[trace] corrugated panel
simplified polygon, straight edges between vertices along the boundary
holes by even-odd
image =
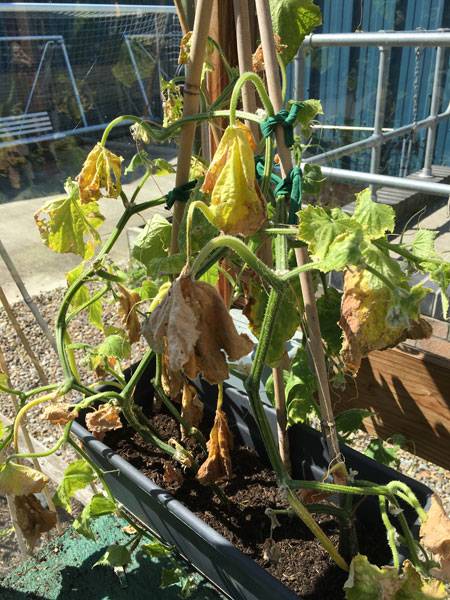
[[[346,124],[372,126],[374,117],[379,52],[374,48],[348,49],[326,48],[310,52],[305,62],[304,87],[304,97],[320,97],[325,113],[323,121],[329,124]],[[360,29],[365,31],[435,29],[450,26],[450,2],[446,0],[399,0],[387,2],[383,0],[337,0],[333,2],[319,0],[323,14],[323,32],[348,32]],[[386,110],[385,127],[396,127],[411,122],[415,111],[418,120],[429,114],[435,59],[435,49],[424,49],[418,52],[414,48],[392,49],[388,98]],[[438,164],[450,164],[450,122],[445,120],[438,128],[434,162]],[[382,158],[381,171],[394,175],[398,174],[402,145],[402,140],[397,140],[384,147]],[[366,134],[323,131],[318,141],[321,151],[364,138]],[[410,154],[409,171],[419,169],[423,161],[426,133],[423,131],[414,136]],[[370,151],[337,161],[349,168],[365,170],[369,167]],[[441,111],[447,106],[450,98],[450,80],[449,71],[450,51],[447,51],[443,101]]]

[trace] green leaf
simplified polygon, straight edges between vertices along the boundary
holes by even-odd
[[[203,281],[210,284],[210,285],[215,286],[219,280],[219,266],[217,262],[216,262],[198,279],[201,281]]]
[[[2,440],[4,436],[5,432],[5,428],[3,423],[0,419],[0,440]]]
[[[100,298],[89,305],[87,309],[89,322],[94,326],[100,330],[103,330],[103,306]],[[91,298],[91,294],[87,285],[83,284],[73,296],[70,304],[72,308],[77,308],[89,302]],[[85,263],[82,262],[66,274],[67,285],[70,286],[83,274],[85,267]]]
[[[322,185],[326,178],[323,176],[321,168],[319,165],[310,164],[306,163],[303,167],[302,189],[304,193],[316,195],[320,192]]]
[[[343,271],[349,266],[357,266],[361,260],[361,247],[363,240],[363,232],[359,229],[339,234],[329,246],[327,254],[320,262],[319,268],[322,272],[339,271]]]
[[[153,541],[147,544],[142,545],[141,548],[150,558],[155,558],[170,557],[172,553],[172,550],[157,540],[153,540]]]
[[[338,325],[338,322],[340,318],[342,294],[338,292],[335,288],[328,287],[326,292],[317,300],[317,306],[322,337],[325,342],[330,353],[336,355],[340,352],[342,345],[342,331]]]
[[[381,250],[370,241],[365,241],[361,246],[361,252],[363,261],[367,264],[396,285],[407,281],[399,263],[387,253]],[[372,288],[379,288],[385,285],[379,277],[366,270],[365,277],[367,284]]]
[[[117,567],[124,567],[128,565],[131,561],[131,553],[128,548],[124,545],[113,544],[108,547],[106,551],[102,556],[92,567],[102,566],[106,566],[114,568]]]
[[[364,419],[368,417],[375,416],[375,413],[366,409],[352,408],[354,409],[349,409],[337,415],[335,419],[338,432],[344,437],[348,437],[350,434],[354,433],[360,429]]]
[[[157,158],[152,161],[152,174],[158,176],[162,176],[171,174],[175,173],[175,168],[167,161],[161,158]]]
[[[150,160],[148,154],[145,150],[140,150],[131,158],[130,162],[123,173],[126,175],[135,171],[138,167],[143,165],[147,165]]]
[[[160,259],[167,256],[170,243],[172,225],[165,218],[156,213],[146,225],[134,242],[132,250],[132,256],[147,267],[148,272],[151,276],[149,264],[156,259]]]
[[[339,235],[348,233],[358,228],[354,221],[340,209],[336,208],[329,210],[319,206],[308,205],[299,211],[299,231],[298,235],[299,239],[307,243],[311,255],[317,260],[321,260],[327,257],[331,245]]]
[[[80,203],[79,198],[79,191],[78,186],[73,180],[67,179],[65,187],[68,196],[62,199],[49,201],[35,213],[35,219],[42,241],[52,250],[59,253],[75,253],[86,259],[91,258],[100,240],[100,236],[97,230],[105,218],[99,212],[98,202]]]
[[[387,232],[392,232],[395,227],[395,213],[392,207],[379,203],[373,201],[371,197],[371,192],[368,187],[356,195],[356,206],[354,214],[354,219],[360,223],[369,239],[377,239],[383,236]]]
[[[103,342],[95,348],[94,353],[99,356],[107,358],[112,357],[119,359],[119,360],[129,358],[131,353],[131,347],[129,342],[126,337],[119,334],[112,334],[105,338]]]
[[[429,258],[433,258],[437,256],[435,249],[435,240],[437,236],[437,232],[432,230],[425,229],[421,229],[417,231],[417,232],[412,244],[412,252],[417,256],[425,259]]]
[[[400,448],[400,444],[394,444],[391,448],[379,438],[374,438],[369,443],[364,453],[368,457],[387,466],[398,466],[400,460],[398,456],[398,451]]]
[[[431,280],[437,283],[440,286],[443,314],[445,320],[448,316],[449,306],[448,288],[450,285],[450,263],[445,261],[438,263],[427,262],[425,261],[419,265],[422,272],[428,273]]]
[[[181,580],[185,575],[185,570],[181,567],[174,567],[170,568],[166,568],[162,570],[161,575],[160,588],[164,589],[173,585],[179,584]]]
[[[155,279],[160,279],[172,275],[178,275],[185,265],[186,259],[184,254],[179,253],[168,256],[164,256],[150,260],[147,264],[147,271],[150,276]]]
[[[193,253],[200,251],[210,240],[219,235],[219,231],[205,216],[201,210],[195,210],[192,216],[191,231],[191,248]],[[191,203],[196,200],[205,200],[205,195],[195,189],[192,193],[189,201],[186,206],[181,224],[180,225],[178,240],[179,247],[184,249],[186,246],[186,229],[188,210]]]
[[[65,470],[63,479],[58,487],[54,496],[54,501],[56,505],[61,506],[71,515],[71,506],[70,501],[76,493],[78,491],[84,488],[95,479],[95,473],[87,462],[82,459],[79,459],[69,465]]]
[[[83,509],[79,517],[74,521],[73,526],[78,533],[90,539],[95,540],[95,535],[91,527],[91,520],[95,518],[115,512],[116,508],[115,502],[100,494],[97,494],[92,497],[90,501]]]
[[[320,8],[311,0],[269,0],[271,14],[274,32],[281,38],[281,43],[287,46],[282,53],[282,57],[285,64],[289,63],[295,56],[299,48],[305,37],[317,27],[322,24],[322,18]]]
[[[300,127],[302,135],[306,138],[310,137],[311,133],[311,123],[317,115],[321,115],[324,114],[320,100],[312,99],[301,101],[290,101],[289,104],[296,104],[300,109],[298,113],[296,122]],[[323,182],[323,177],[321,173],[321,168],[317,165],[305,165],[304,170],[304,181],[306,176],[319,173]]]

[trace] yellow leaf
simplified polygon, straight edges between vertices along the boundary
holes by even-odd
[[[120,195],[121,189],[121,165],[123,158],[114,154],[99,143],[93,149],[90,153],[89,153],[77,178],[80,192],[80,197],[81,203],[87,203],[98,200],[101,196],[105,197],[116,198]]]
[[[9,462],[0,467],[0,495],[26,495],[40,492],[49,481],[47,476],[41,472],[29,467],[11,462]]]
[[[210,209],[213,216],[213,224],[219,229],[228,234],[240,234],[246,236],[256,233],[266,221],[266,210],[265,203],[260,193],[256,180],[254,161],[254,140],[248,127],[240,122],[234,126],[230,126],[226,129],[207,172],[201,191],[211,195]]]
[[[17,520],[20,528],[27,541],[30,551],[32,551],[41,534],[50,531],[56,524],[56,512],[48,510],[42,506],[37,498],[32,494],[27,495],[19,495],[14,498]]]
[[[440,568],[432,571],[433,575],[450,583],[450,519],[445,512],[440,498],[434,493],[431,500],[431,506],[428,512],[426,521],[421,525],[420,532],[421,543],[431,552],[440,564]]]
[[[120,293],[118,297],[119,307],[119,315],[122,319],[122,323],[127,330],[130,343],[135,343],[140,339],[141,329],[139,320],[136,309],[141,300],[140,295],[136,292],[131,291],[119,284]]]

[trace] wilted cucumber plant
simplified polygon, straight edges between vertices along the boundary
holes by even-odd
[[[434,232],[421,229],[411,243],[389,241],[395,225],[393,208],[373,202],[369,189],[358,194],[354,214],[313,204],[301,207],[301,192],[316,193],[322,177],[317,167],[301,168],[301,156],[313,119],[323,110],[319,101],[289,102],[282,113],[275,114],[263,81],[256,73],[237,75],[226,65],[231,83],[212,105],[203,97],[201,113],[183,118],[180,81],[164,83],[166,117],[162,128],[133,115],[120,116],[109,124],[75,179],[66,180],[66,197],[46,203],[34,216],[43,241],[53,252],[78,254],[83,261],[67,275],[68,288],[58,312],[55,334],[64,380],[28,391],[12,389],[5,374],[0,375],[0,390],[17,397],[20,405],[12,427],[1,430],[1,449],[7,451],[0,469],[0,493],[14,495],[18,516],[31,547],[56,521],[35,495],[48,483],[45,475],[22,463],[22,459],[51,455],[67,442],[81,457],[69,467],[54,499],[70,512],[73,494],[97,477],[105,487],[105,495],[96,493],[74,524],[79,533],[93,538],[92,521],[97,516],[120,511],[98,467],[71,438],[71,425],[81,411],[87,410],[86,425],[98,438],[126,423],[181,468],[185,477],[192,477],[225,500],[219,483],[234,476],[231,452],[233,437],[227,421],[223,384],[228,378],[231,364],[254,352],[245,385],[259,431],[286,504],[266,512],[273,523],[278,513],[290,513],[301,519],[342,570],[351,570],[345,592],[350,600],[370,590],[390,590],[388,598],[445,598],[442,580],[450,574],[450,523],[437,496],[427,514],[407,485],[396,481],[381,485],[357,479],[353,473],[335,478],[330,464],[330,481],[294,480],[274,438],[259,393],[264,367],[281,367],[286,385],[287,425],[306,420],[310,411],[321,417],[320,408],[314,400],[315,376],[310,368],[306,341],[292,358],[286,353],[286,344],[299,330],[308,336],[298,275],[311,270],[323,284],[318,306],[330,376],[340,380],[345,372],[356,375],[363,357],[372,351],[392,347],[404,339],[430,336],[429,326],[420,316],[420,304],[427,292],[427,278],[441,286],[443,304],[448,311],[446,290],[450,282],[450,265],[435,253]],[[191,180],[158,199],[140,201],[140,192],[147,178],[174,171],[163,159],[150,159],[144,145],[176,138],[186,123],[215,122],[219,118],[230,119],[209,166],[200,155],[191,160]],[[360,554],[353,526],[357,498],[376,496],[392,555],[392,566],[376,567]],[[179,228],[159,214],[149,219],[132,252],[144,273],[138,283],[109,256],[132,216],[164,204],[170,208],[175,201],[187,203]],[[179,422],[183,441],[162,440],[132,396],[136,386],[152,360],[156,362],[155,399]],[[57,443],[46,452],[34,454],[19,452],[19,427],[28,410],[40,405],[43,418],[64,429]],[[132,121],[131,132],[139,148],[124,172],[144,167],[146,172],[130,197],[122,188],[123,159],[108,149],[108,139],[115,126]],[[204,408],[195,386],[197,376],[218,387],[216,414],[207,442],[199,429]],[[287,146],[294,146],[297,163],[285,179],[281,179],[274,153],[273,123],[283,123]],[[71,325],[84,313],[105,338],[98,346],[71,343]],[[103,220],[99,202],[107,197],[123,204],[123,214],[103,245],[98,230]],[[350,543],[338,550],[314,517],[317,512],[335,515]],[[144,531],[137,529],[130,545],[110,547],[103,564],[126,564]],[[255,114],[238,110],[242,85],[254,84],[264,109]],[[128,379],[123,374],[132,346],[144,335],[149,347]],[[337,428],[344,438],[366,414],[358,411],[336,416]],[[98,392],[98,386],[82,380],[78,361],[87,362],[100,381],[109,380],[110,391]],[[240,306],[258,343],[237,331],[229,310]],[[415,540],[401,507],[412,507],[421,523],[420,540]],[[334,270],[344,274],[343,296],[326,285],[326,275]],[[117,303],[118,324],[112,326],[102,320],[105,302]],[[308,248],[312,261],[296,267],[293,251],[299,246]],[[200,464],[183,440],[193,438],[205,450]],[[261,125],[262,142],[255,141],[247,122]],[[216,287],[219,276],[229,285],[226,302]],[[424,274],[424,281],[411,287],[409,277],[414,270]],[[399,544],[407,546],[410,559],[401,564]],[[163,547],[146,546],[150,555],[166,552]],[[300,138],[293,139],[293,127],[300,126]],[[311,489],[321,502],[309,502]],[[269,379],[267,389],[271,396],[274,383]],[[188,53],[188,39],[182,49]],[[400,532],[393,525],[395,515]]]

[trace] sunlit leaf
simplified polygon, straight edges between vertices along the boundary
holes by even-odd
[[[60,253],[74,253],[86,259],[92,257],[94,251],[100,240],[100,236],[97,230],[105,218],[100,214],[97,202],[80,203],[78,187],[72,180],[68,179],[65,186],[67,196],[62,199],[49,201],[33,215],[42,240],[51,250]]]
[[[100,330],[103,330],[103,307],[101,299],[97,299],[88,306],[87,310],[89,321],[90,323]],[[72,297],[71,301],[71,305],[73,309],[83,306],[91,300],[92,295],[87,285],[83,284]],[[85,264],[83,261],[73,269],[66,273],[66,278],[69,288],[83,273],[85,268]]]
[[[324,114],[320,100],[312,99],[301,101],[291,101],[290,104],[296,104],[299,108],[296,122],[300,127],[302,135],[306,138],[311,135],[311,122],[317,117],[315,116]],[[313,172],[317,173],[317,167],[319,172],[321,173],[319,165],[305,165],[303,174],[311,176]]]
[[[322,18],[320,8],[311,0],[269,0],[270,9],[272,18],[274,33],[280,37],[282,43],[287,46],[282,53],[283,60],[287,64],[294,58],[301,44],[306,36],[322,23]]]
[[[121,165],[123,158],[114,154],[98,142],[88,155],[84,163],[81,171],[77,178],[79,188],[80,200],[82,204],[89,204],[98,200],[101,196],[111,198],[116,198],[120,195],[121,189]]]
[[[170,244],[171,232],[172,226],[165,218],[156,213],[147,224],[137,238],[133,241],[132,256],[147,267],[150,275],[153,275],[154,267],[151,267],[156,259],[166,258]]]
[[[61,506],[69,513],[71,513],[71,505],[70,501],[79,490],[83,489],[95,479],[95,475],[92,469],[88,463],[82,459],[79,459],[70,464],[65,470],[63,479],[57,489],[54,498],[55,505]]]
[[[49,481],[48,477],[40,471],[32,468],[9,461],[9,462],[0,466],[0,495],[26,495],[40,492]]]
[[[150,558],[155,558],[170,557],[172,553],[171,549],[155,539],[149,543],[142,545],[141,548]]]
[[[372,411],[365,409],[353,408],[344,411],[336,415],[335,422],[336,420],[336,426],[339,434],[345,437],[357,431],[361,428],[364,419],[376,415]]]
[[[100,494],[95,494],[90,500],[88,504],[84,507],[79,517],[74,521],[73,526],[76,531],[82,535],[90,539],[95,540],[95,535],[91,527],[91,521],[96,518],[102,516],[114,513],[116,509],[116,505],[115,502]]]
[[[371,190],[367,188],[356,195],[356,205],[354,215],[354,219],[361,224],[368,238],[375,239],[382,237],[387,232],[393,232],[395,225],[395,213],[393,208],[388,205],[372,201]]]
[[[125,567],[130,563],[132,558],[131,553],[127,546],[117,544],[113,544],[108,547],[106,551],[102,556],[92,567],[105,566],[113,568],[118,567]]]

